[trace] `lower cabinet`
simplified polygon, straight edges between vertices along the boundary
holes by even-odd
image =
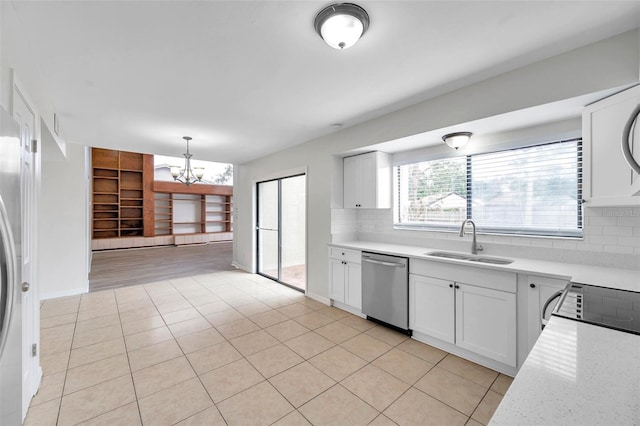
[[[360,258],[361,252],[352,250],[342,250],[330,249],[329,269],[330,283],[330,297],[334,302],[338,302],[349,306],[359,311],[362,309],[362,298],[361,267]]]
[[[541,276],[527,275],[528,306],[528,350],[532,349],[542,331],[543,325],[549,319],[552,312],[560,298],[559,293],[566,287],[568,280],[564,279],[559,279]]]
[[[411,329],[437,338],[449,343],[455,343],[455,293],[453,289],[453,282],[446,280],[411,274],[409,292],[410,296],[409,319]]]
[[[410,328],[414,331],[430,336],[515,368],[517,362],[516,343],[516,293],[446,279],[410,274]]]
[[[456,345],[508,365],[516,367],[516,294],[459,283],[455,283],[456,313]]]

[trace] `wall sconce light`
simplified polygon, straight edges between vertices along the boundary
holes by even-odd
[[[354,45],[367,30],[370,22],[367,12],[361,7],[352,3],[337,3],[326,7],[317,14],[314,24],[315,30],[328,45],[336,49],[345,49]]]
[[[451,133],[443,136],[442,138],[445,143],[449,146],[457,150],[459,148],[463,146],[468,143],[472,134],[471,132],[454,132],[456,133]]]

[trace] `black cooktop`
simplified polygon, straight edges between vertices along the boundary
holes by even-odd
[[[565,289],[561,298],[552,314],[556,316],[636,334],[640,335],[640,292],[622,290],[570,282]]]

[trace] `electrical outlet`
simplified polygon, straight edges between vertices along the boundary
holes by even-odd
[[[603,211],[603,216],[606,217],[629,217],[633,216],[633,209],[631,208],[604,208]]]

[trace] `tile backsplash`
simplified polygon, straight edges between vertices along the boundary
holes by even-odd
[[[484,254],[501,255],[509,255],[519,257],[631,269],[640,269],[640,207],[618,207],[614,208],[585,208],[583,220],[583,239],[563,238],[507,236],[479,234],[478,240],[484,247]],[[334,242],[356,239],[422,246],[440,249],[467,251],[470,237],[460,238],[456,232],[442,232],[397,230],[393,228],[393,216],[392,209],[332,209],[332,236]]]

